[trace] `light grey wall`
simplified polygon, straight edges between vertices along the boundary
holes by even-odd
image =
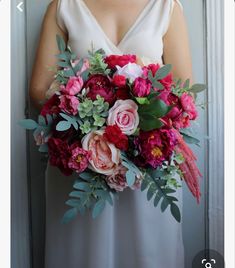
[[[186,188],[184,187],[183,229],[186,254],[186,268],[190,267],[192,259],[205,245],[206,230],[205,201],[204,195],[207,178],[207,140],[203,137],[207,135],[207,110],[200,113],[200,119],[195,129],[200,136],[201,142],[201,148],[194,147],[199,160],[198,163],[203,174],[202,187],[202,199],[199,207]],[[44,170],[45,166],[40,160],[40,156],[31,137],[30,140],[30,182],[31,202],[33,250],[33,268],[43,268],[44,244],[44,238],[45,188]],[[205,57],[205,45],[203,0],[181,0],[188,23],[190,38],[194,71],[195,81],[204,83],[206,70]],[[29,79],[39,33],[39,29],[41,24],[42,18],[49,0],[42,1],[32,0],[26,0],[26,17],[27,69],[27,74],[26,79]],[[205,103],[207,98],[206,94],[200,94],[199,103]],[[36,113],[31,110],[31,115]],[[23,266],[19,268],[24,268],[27,266]]]
[[[12,78],[11,85],[11,105],[12,109],[11,114],[11,197],[12,195],[11,204],[11,268],[30,268],[30,230],[28,212],[28,198],[27,175],[26,137],[25,131],[17,124],[20,119],[24,118],[25,114],[26,78],[26,64],[25,60],[26,56],[25,49],[26,51],[25,42],[25,20],[24,13],[19,12],[16,8],[18,1],[12,0],[11,6],[12,8],[12,15],[11,26],[12,30],[11,65]]]

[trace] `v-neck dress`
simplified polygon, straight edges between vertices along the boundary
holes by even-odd
[[[48,164],[46,172],[46,236],[45,259],[45,268],[184,268],[184,251],[182,237],[182,225],[174,220],[168,208],[163,214],[159,207],[155,208],[152,201],[147,201],[146,192],[128,189],[122,192],[113,207],[107,205],[101,215],[94,220],[88,213],[83,216],[79,216],[69,224],[65,225],[61,224],[61,219],[64,213],[68,208],[65,204],[72,187],[76,174],[66,177],[56,168]],[[149,62],[162,63],[163,45],[163,37],[168,28],[175,0],[150,0],[117,46],[109,39],[83,0],[59,0],[57,14],[57,22],[62,30],[68,32],[68,45],[80,56],[86,56],[92,44],[95,49],[103,48],[107,54],[123,54],[132,53],[138,55]],[[179,206],[182,212],[182,193],[180,189],[176,196],[179,200]]]

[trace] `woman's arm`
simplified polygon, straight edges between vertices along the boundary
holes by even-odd
[[[52,67],[56,68],[56,59],[55,55],[59,53],[57,46],[56,39],[57,34],[61,36],[67,41],[67,36],[60,28],[57,23],[56,17],[57,7],[57,0],[55,0],[49,4],[48,8],[43,21],[40,37],[40,39],[37,51],[31,79],[29,92],[31,100],[32,100],[36,107],[40,108],[40,102],[45,100],[45,94],[48,89],[54,78],[54,72],[48,69]]]
[[[163,56],[164,64],[172,64],[173,70],[173,74],[175,78],[181,78],[183,81],[189,78],[192,85],[193,81],[192,66],[190,52],[188,36],[186,23],[182,9],[179,4],[175,2],[175,4],[170,23],[168,30],[164,37],[164,49]]]

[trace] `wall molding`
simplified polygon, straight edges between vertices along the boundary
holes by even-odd
[[[224,4],[222,0],[205,0],[206,10],[207,38],[207,68],[208,98],[208,132],[209,136],[208,157],[209,162],[208,171],[208,192],[209,190],[208,201],[209,239],[209,247],[220,252],[222,255],[224,252],[224,176],[224,101],[223,54],[223,24],[224,18],[223,14]]]

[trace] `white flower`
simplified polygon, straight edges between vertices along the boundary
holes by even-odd
[[[122,67],[118,66],[118,65],[116,66],[117,70],[116,74],[125,76],[127,78],[132,82],[138,77],[142,76],[143,72],[141,66],[135,63],[128,63],[128,64]]]

